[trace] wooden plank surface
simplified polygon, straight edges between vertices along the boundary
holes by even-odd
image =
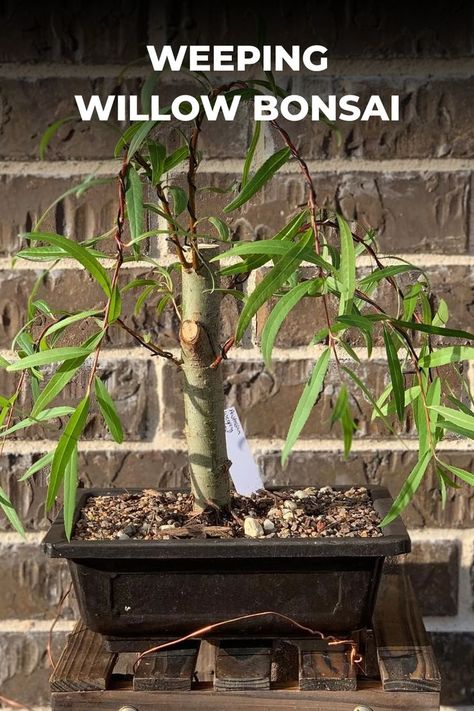
[[[139,691],[149,691],[190,690],[198,653],[199,643],[195,642],[183,648],[172,647],[146,656],[137,665],[133,681],[133,689]]]
[[[299,651],[299,686],[301,690],[355,690],[357,685],[356,670],[350,659],[350,650],[346,645],[330,646],[324,640],[306,640],[298,643]]]
[[[222,641],[217,652],[214,685],[215,691],[270,689],[271,670],[271,648],[266,644],[255,644],[243,646],[238,646],[235,642],[226,644]]]
[[[374,615],[374,631],[376,640],[380,677],[385,691],[439,691],[441,687],[441,680],[435,657],[419,611],[416,599],[409,579],[399,566],[395,566],[383,574]]]
[[[84,691],[105,689],[115,663],[116,655],[104,650],[101,636],[88,629],[79,621],[69,636],[65,647],[50,679],[50,687],[52,691]]]
[[[353,711],[358,706],[366,706],[377,711],[439,711],[439,694],[435,692],[419,694],[408,692],[385,692],[378,686],[369,684],[355,691],[317,691],[307,692],[296,690],[277,690],[267,691],[214,693],[209,691],[177,692],[138,692],[121,690],[100,692],[68,693],[52,694],[52,711],[116,711],[127,704],[142,711],[240,711],[289,711]]]

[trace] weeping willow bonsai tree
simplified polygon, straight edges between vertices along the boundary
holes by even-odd
[[[107,234],[84,241],[80,234],[60,235],[42,231],[43,215],[31,232],[22,235],[25,245],[15,258],[58,264],[64,259],[74,259],[102,289],[102,304],[69,312],[54,309],[32,293],[24,326],[12,344],[17,357],[1,366],[19,375],[15,390],[1,396],[1,435],[3,439],[23,428],[64,418],[65,424],[54,450],[45,454],[22,475],[24,480],[50,467],[46,509],[51,509],[63,485],[66,533],[71,536],[77,479],[77,448],[92,406],[98,407],[113,438],[120,443],[124,434],[114,403],[97,373],[106,336],[111,329],[122,329],[154,355],[168,359],[182,372],[190,480],[196,509],[230,507],[231,490],[225,438],[222,360],[231,356],[259,308],[270,302],[272,309],[262,333],[261,347],[266,366],[271,369],[272,349],[281,326],[301,299],[323,315],[325,324],[310,341],[315,353],[314,366],[294,412],[282,454],[284,465],[323,389],[329,366],[338,368],[340,383],[331,418],[342,428],[345,455],[349,453],[356,428],[354,389],[373,406],[373,418],[380,418],[396,437],[397,424],[410,416],[418,437],[418,459],[383,523],[391,522],[411,500],[430,466],[435,469],[443,502],[449,487],[474,483],[474,475],[444,461],[437,447],[446,434],[474,437],[474,414],[468,385],[462,374],[462,362],[474,358],[473,334],[447,328],[448,310],[444,300],[435,303],[424,271],[398,258],[386,262],[378,255],[374,233],[348,223],[342,216],[319,206],[309,167],[286,131],[274,120],[270,127],[282,146],[259,166],[253,166],[262,125],[256,124],[244,159],[241,179],[220,216],[197,214],[198,169],[205,160],[200,151],[199,136],[205,128],[204,111],[192,122],[168,122],[165,127],[181,137],[181,145],[168,153],[164,125],[151,121],[134,123],[121,135],[115,154],[123,159],[118,176],[118,218]],[[267,239],[235,243],[225,218],[253,198],[287,161],[296,161],[306,184],[307,202],[277,234]],[[179,351],[170,353],[131,327],[122,311],[122,296],[131,289],[136,296],[136,310],[147,300],[157,301],[157,319],[166,308],[174,309],[179,320]],[[372,392],[351,363],[360,359],[352,344],[363,342],[370,358],[374,342],[385,345],[388,383],[383,392]],[[271,83],[249,81],[207,88],[211,102],[223,94],[229,101],[237,92],[248,102],[260,91],[276,89]],[[219,308],[224,293],[243,302],[235,332],[219,343]],[[73,408],[54,404],[65,387],[85,368],[89,376],[81,399]],[[149,257],[143,246],[153,239],[170,241],[177,259],[171,265]],[[79,322],[93,324],[91,336],[76,345],[63,345],[63,336],[73,333]],[[13,527],[23,530],[6,492],[0,491],[0,504]],[[384,281],[396,296],[391,313],[380,303],[376,292]],[[121,267],[126,262],[149,266],[146,277],[133,278]],[[263,276],[253,289],[240,288],[251,272],[264,267]],[[102,181],[91,178],[67,192],[83,193]],[[33,406],[25,413],[19,396],[28,388]],[[357,257],[369,255],[372,267],[356,269]],[[43,151],[61,122],[49,128],[42,142]],[[146,215],[159,218],[157,228],[145,230]],[[103,250],[103,240],[113,238],[115,257]]]

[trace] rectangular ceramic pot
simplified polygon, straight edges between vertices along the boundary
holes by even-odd
[[[410,540],[402,520],[398,519],[383,529],[383,536],[378,538],[254,539],[200,539],[153,541],[130,540],[66,541],[62,519],[59,515],[44,540],[44,549],[49,556],[68,559],[82,620],[89,628],[110,638],[174,638],[215,622],[256,612],[272,611],[284,614],[311,628],[340,635],[370,625],[384,558],[410,552]],[[301,631],[276,616],[270,615],[239,622],[225,628],[227,637],[276,637],[301,636]],[[369,491],[376,509],[382,517],[388,512],[392,502],[387,490],[381,487],[370,487]],[[120,492],[116,489],[90,489],[77,492],[76,520],[88,497]],[[333,487],[344,490],[350,487]]]

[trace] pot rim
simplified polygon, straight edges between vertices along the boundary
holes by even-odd
[[[291,538],[251,539],[247,538],[229,539],[174,539],[150,541],[138,540],[120,540],[66,541],[63,513],[61,510],[42,542],[42,548],[48,556],[75,560],[88,559],[110,559],[151,558],[170,559],[197,558],[201,559],[218,558],[255,558],[296,557],[301,558],[338,557],[376,557],[393,556],[411,552],[411,542],[404,523],[399,517],[383,529],[383,536],[375,538]],[[89,497],[103,495],[141,492],[147,487],[129,488],[94,488],[78,490],[73,525],[77,522],[82,508]],[[366,486],[375,508],[382,518],[387,514],[392,504],[392,499],[387,489],[381,486]],[[338,491],[347,490],[356,485],[335,485],[330,487]],[[294,485],[270,487],[270,490],[297,489]],[[159,487],[165,491],[180,491],[169,487]]]

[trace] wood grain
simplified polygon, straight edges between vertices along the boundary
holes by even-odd
[[[215,691],[242,690],[270,689],[271,655],[272,649],[266,644],[255,644],[250,647],[248,642],[244,642],[245,646],[238,646],[234,643],[221,643],[217,652],[214,685]]]
[[[374,618],[374,630],[376,641],[380,676],[384,691],[440,691],[441,685],[440,674],[428,636],[424,627],[410,580],[397,565],[391,570],[386,572],[382,577]]]
[[[377,711],[439,711],[439,694],[435,692],[416,694],[409,692],[398,692],[386,693],[380,687],[372,684],[355,691],[317,691],[307,692],[296,690],[278,690],[266,691],[214,693],[210,691],[178,692],[138,692],[122,690],[101,692],[69,693],[54,693],[52,699],[52,711],[116,711],[126,704],[143,711],[203,711],[281,711],[353,711],[358,705],[367,706]]]
[[[355,690],[357,683],[355,666],[351,664],[350,655],[350,650],[346,645],[330,646],[324,640],[306,640],[298,643],[299,651],[299,686],[301,690]]]
[[[105,689],[109,679],[116,660],[116,655],[104,650],[101,636],[91,631],[79,621],[69,636],[67,642],[56,667],[50,679],[50,687],[52,691],[84,691]]]
[[[197,642],[185,648],[170,648],[147,656],[140,660],[135,671],[133,682],[133,689],[139,691],[149,691],[190,690],[198,653],[199,643]]]

